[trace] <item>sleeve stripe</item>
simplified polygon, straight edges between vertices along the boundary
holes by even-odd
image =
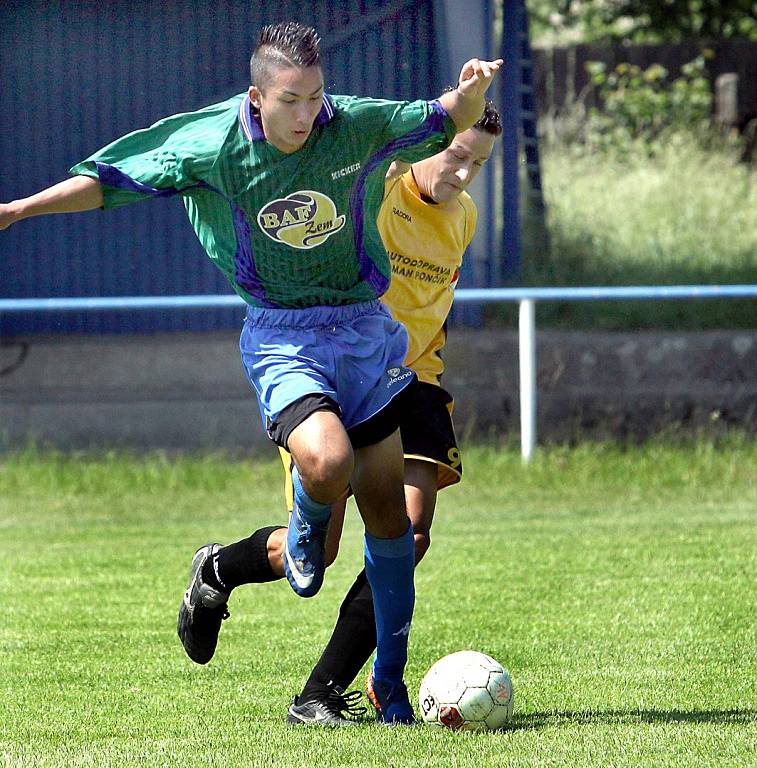
[[[390,142],[369,158],[361,172],[352,190],[350,204],[352,215],[356,251],[358,256],[360,278],[368,283],[379,296],[385,292],[390,280],[383,276],[364,249],[364,190],[367,177],[383,161],[399,150],[421,143],[431,134],[444,131],[444,122],[448,115],[440,103],[436,99],[430,103],[432,110],[420,126],[401,137]]]

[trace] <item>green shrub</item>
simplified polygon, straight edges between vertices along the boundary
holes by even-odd
[[[672,81],[668,79],[669,71],[658,63],[643,69],[634,64],[622,63],[609,72],[605,63],[597,61],[589,62],[587,68],[601,104],[589,110],[584,128],[583,143],[588,151],[607,150],[622,155],[641,152],[651,155],[657,154],[669,141],[672,135],[682,133],[706,145],[711,143],[713,134],[710,123],[713,97],[707,76],[705,58],[712,53],[707,51],[682,67],[681,75]]]

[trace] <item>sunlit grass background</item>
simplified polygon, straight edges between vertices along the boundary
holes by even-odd
[[[552,286],[710,284],[754,284],[757,280],[757,175],[753,166],[738,162],[734,151],[726,146],[704,149],[690,137],[672,136],[670,143],[651,158],[642,147],[623,156],[581,154],[567,145],[545,145],[541,160],[550,250],[546,250],[526,197],[523,201],[525,216],[523,275],[524,284]],[[641,328],[692,329],[757,327],[757,305],[753,299],[736,300],[693,300],[618,302],[544,302],[539,304],[539,324],[614,330]],[[493,315],[514,321],[518,309],[506,306],[490,310]]]

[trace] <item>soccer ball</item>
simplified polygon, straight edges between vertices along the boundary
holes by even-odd
[[[419,694],[419,706],[424,722],[430,725],[455,730],[493,730],[501,728],[511,719],[514,699],[512,683],[508,672],[499,662],[487,655],[476,651],[464,650],[445,656],[432,665],[421,682]]]

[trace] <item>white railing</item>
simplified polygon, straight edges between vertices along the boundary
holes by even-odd
[[[456,289],[455,303],[519,302],[520,425],[522,458],[527,462],[531,459],[536,443],[536,411],[537,405],[535,307],[535,301],[576,301],[599,300],[734,298],[757,298],[757,285],[697,285],[598,287],[575,287]],[[243,304],[241,297],[230,295],[159,296],[145,297],[90,297],[31,299],[0,299],[0,314],[25,312],[186,309],[237,307]],[[754,322],[757,328],[757,311]]]

